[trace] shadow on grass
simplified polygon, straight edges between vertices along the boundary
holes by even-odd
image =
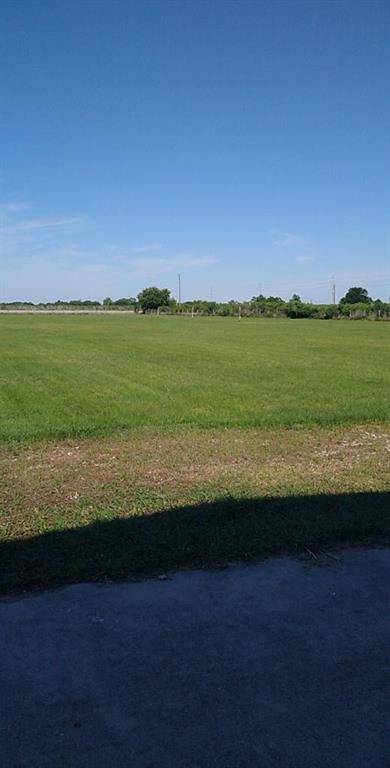
[[[297,553],[325,546],[387,542],[390,535],[390,492],[367,492],[350,494],[226,499],[190,506],[177,507],[149,515],[95,522],[79,528],[54,531],[30,538],[5,541],[0,546],[0,589],[3,593],[16,590],[63,585],[79,581],[116,580],[159,573],[178,567],[213,564],[236,559],[248,560],[278,553]]]

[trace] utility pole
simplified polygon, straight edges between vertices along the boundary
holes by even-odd
[[[336,305],[336,291],[335,278],[336,277],[332,276],[332,301],[333,305]]]
[[[178,274],[178,299],[179,307],[181,304],[181,276],[182,275]]]

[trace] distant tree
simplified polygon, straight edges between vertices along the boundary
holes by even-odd
[[[100,301],[76,299],[78,300],[71,300],[66,304],[69,306],[77,306],[89,308],[87,307],[96,307],[100,306]]]
[[[135,306],[137,303],[137,299],[132,297],[128,297],[130,298],[119,298],[112,303],[116,306]]]
[[[292,302],[301,303],[301,299],[299,295],[294,293],[292,296],[291,300]]]
[[[368,292],[365,288],[359,287],[351,287],[340,301],[340,304],[355,304],[362,303],[367,304],[372,302],[372,298],[368,296]]]
[[[266,299],[266,297],[262,294],[257,295],[259,296],[253,296],[251,299],[251,303],[260,303],[265,301]]]
[[[160,289],[154,286],[146,288],[138,294],[138,301],[141,308],[144,312],[156,310],[160,307],[169,306],[171,302],[169,289]]]
[[[103,301],[103,306],[108,306],[112,304],[113,302],[111,298],[110,297],[106,297]]]
[[[291,300],[286,307],[285,311],[288,317],[293,318],[306,318],[310,317],[313,313],[313,305],[302,303],[301,301]]]

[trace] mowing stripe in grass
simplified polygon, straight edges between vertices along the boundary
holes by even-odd
[[[104,316],[40,317],[0,316],[0,441],[27,441],[35,439],[96,436],[149,426],[165,431],[181,425],[199,426],[203,428],[257,426],[262,427],[352,424],[387,421],[389,416],[390,324],[378,323],[292,321],[280,319],[236,321],[225,318],[204,318],[192,321],[175,318]]]

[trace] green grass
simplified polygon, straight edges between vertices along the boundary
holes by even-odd
[[[97,512],[94,523],[63,529],[67,510],[59,511],[60,524],[49,532],[31,537],[0,542],[1,567],[0,572],[0,592],[4,593],[26,589],[54,586],[83,581],[114,580],[155,575],[174,568],[220,564],[239,559],[247,560],[281,553],[310,554],[314,562],[322,562],[324,548],[336,545],[387,543],[390,530],[390,493],[370,493],[260,498],[228,497],[167,509],[155,514],[125,518],[111,518],[106,508]]]
[[[103,435],[148,426],[162,431],[189,424],[203,428],[241,426],[278,427],[386,422],[389,414],[390,327],[387,323],[268,320],[234,320],[223,318],[136,317],[132,316],[70,317],[0,316],[0,440],[5,442]]]
[[[389,417],[390,325],[385,323],[202,318],[111,316],[0,316],[0,584],[2,592],[88,580],[138,577],[189,565],[205,565],[287,552],[321,554],[321,548],[342,544],[387,542],[390,534]]]

